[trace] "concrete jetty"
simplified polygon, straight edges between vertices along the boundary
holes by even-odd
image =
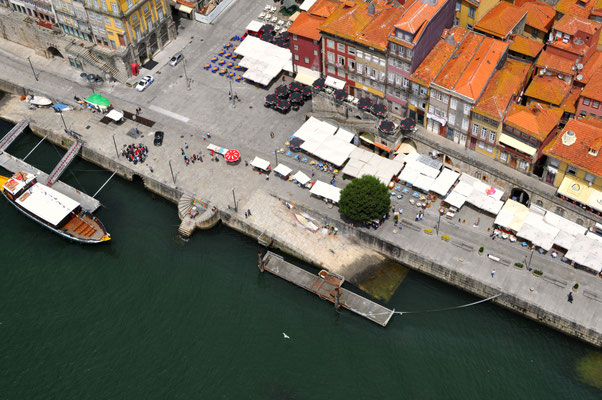
[[[344,279],[338,279],[338,277],[327,273],[324,269],[317,275],[311,273],[286,261],[280,256],[272,252],[268,251],[260,262],[260,270],[267,271],[319,296],[320,298],[332,302],[336,307],[341,306],[384,327],[387,325],[394,313],[394,311],[341,287]]]

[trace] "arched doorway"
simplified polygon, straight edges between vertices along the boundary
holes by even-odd
[[[149,43],[150,51],[151,55],[155,53],[158,49],[157,37],[155,32],[154,32],[150,35],[149,39]]]
[[[510,199],[511,199],[520,203],[526,206],[530,206],[530,200],[529,195],[522,189],[518,188],[514,188],[511,190]]]
[[[166,24],[164,24],[161,29],[160,31],[160,35],[161,47],[165,46],[165,45],[169,39],[168,34],[168,30]]]
[[[57,57],[64,58],[63,56],[58,49],[52,46],[51,46],[47,48],[47,53],[51,55],[53,57]]]
[[[145,43],[140,43],[138,47],[139,62],[142,64],[148,59],[148,55],[146,45]]]
[[[399,147],[396,152],[398,154],[408,154],[412,152],[416,152],[417,150],[417,146],[415,142],[411,139],[403,139]]]

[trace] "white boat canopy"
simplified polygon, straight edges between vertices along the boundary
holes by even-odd
[[[49,187],[36,183],[15,202],[55,227],[66,217],[80,205],[78,202],[68,197]]]

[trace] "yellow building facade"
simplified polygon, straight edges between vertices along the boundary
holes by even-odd
[[[499,0],[483,0],[479,2],[478,0],[457,0],[456,7],[456,25],[468,29],[472,29],[477,22],[490,10],[501,1]]]

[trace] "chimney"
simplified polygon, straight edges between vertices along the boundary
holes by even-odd
[[[375,14],[375,7],[373,3],[372,2],[368,5],[367,10],[368,15],[374,16]]]

